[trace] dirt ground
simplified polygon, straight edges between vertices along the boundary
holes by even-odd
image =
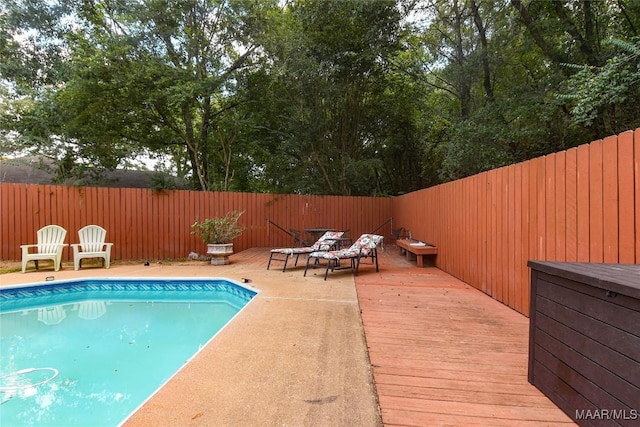
[[[123,260],[111,261],[110,265],[134,265],[138,264],[143,265],[148,262],[152,265],[167,265],[186,266],[190,265],[199,266],[208,262],[208,261],[184,259],[175,259],[173,260],[153,260],[149,261],[145,260]],[[20,271],[21,269],[21,261],[8,260],[0,260],[0,274],[5,274]],[[62,269],[73,269],[73,262],[69,261],[70,262],[62,262]],[[89,266],[94,264],[96,265],[101,261],[87,260],[83,260],[83,265]],[[27,271],[36,269],[33,262],[29,262],[27,266]],[[41,261],[42,265],[47,265],[47,261]]]

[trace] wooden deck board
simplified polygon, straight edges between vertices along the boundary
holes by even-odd
[[[464,425],[491,426],[511,425],[533,426],[576,425],[557,406],[527,381],[528,345],[528,318],[436,268],[418,268],[408,262],[392,247],[388,247],[380,258],[381,264],[380,273],[364,272],[356,277],[356,284],[367,344],[383,420],[386,426]]]

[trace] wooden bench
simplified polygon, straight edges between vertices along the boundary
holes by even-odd
[[[424,246],[418,246],[410,244],[419,242],[415,241],[411,241],[407,239],[400,239],[396,241],[397,246],[400,248],[401,254],[406,254],[407,259],[411,261],[415,259],[418,267],[425,267],[425,261],[427,261],[426,265],[433,266],[435,258],[437,255],[437,247],[428,244]],[[425,258],[429,256],[429,259]]]

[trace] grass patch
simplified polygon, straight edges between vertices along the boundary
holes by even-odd
[[[13,262],[8,261],[0,263],[0,275],[17,272],[21,272],[21,262]],[[37,271],[33,262],[29,262],[26,268],[26,272],[41,271],[50,271],[55,274],[53,263],[48,260],[40,260],[40,269]],[[102,266],[102,261],[98,259],[82,259],[82,267],[98,268]],[[73,262],[63,262],[61,266],[61,270],[73,270]],[[126,262],[118,262],[122,265],[126,264]],[[110,263],[113,267],[114,262]]]
[[[147,262],[151,265],[198,265],[202,263],[202,260],[193,260],[186,258],[182,258],[178,259],[154,260],[125,260],[111,261],[111,267],[117,266],[132,265],[138,264],[143,265]],[[21,261],[2,261],[0,264],[0,275],[5,274],[13,273],[21,271]],[[82,263],[82,267],[99,268],[103,265],[101,259],[83,259]],[[53,272],[53,267],[51,263],[47,264],[46,261],[39,261],[44,265],[41,265],[41,270],[49,269]],[[66,270],[73,269],[73,263],[67,262],[63,262],[62,269]],[[31,261],[27,267],[26,271],[35,271],[35,267]]]
[[[21,271],[21,266],[0,266],[0,274],[6,274],[10,273],[19,272]]]

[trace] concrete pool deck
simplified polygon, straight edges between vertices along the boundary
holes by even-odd
[[[204,348],[126,422],[125,426],[376,426],[382,425],[360,314],[354,278],[349,272],[336,273],[326,281],[322,280],[323,270],[311,271],[303,278],[303,268],[293,268],[284,273],[277,267],[265,270],[269,252],[262,249],[253,249],[231,256],[231,264],[224,266],[210,266],[206,262],[133,264],[112,263],[111,268],[87,267],[74,272],[72,265],[66,263],[58,273],[44,265],[42,270],[0,275],[0,286],[44,282],[49,275],[58,280],[98,277],[225,277],[241,282],[244,277],[251,280],[248,285],[260,291],[252,302]]]

